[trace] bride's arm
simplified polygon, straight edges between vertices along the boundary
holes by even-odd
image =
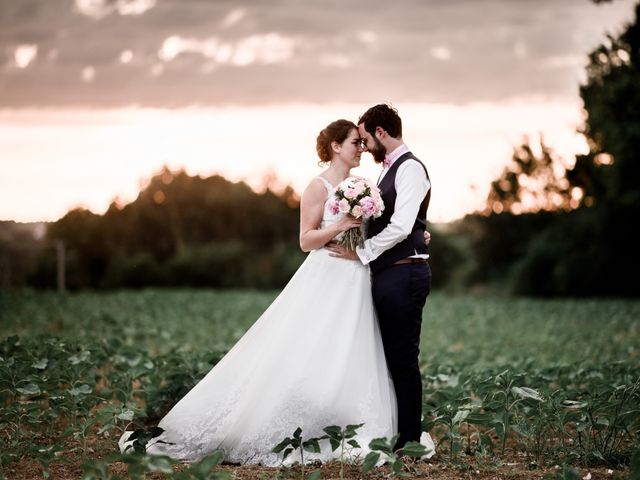
[[[327,191],[321,181],[314,179],[307,187],[302,196],[300,207],[300,247],[305,253],[322,247],[340,233],[349,229],[360,225],[361,221],[350,216],[346,216],[341,220],[322,229],[319,228],[322,220],[324,208],[324,204],[327,198]]]

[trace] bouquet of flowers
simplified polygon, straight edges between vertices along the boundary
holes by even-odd
[[[370,219],[371,217],[376,218],[380,216],[384,209],[384,204],[381,198],[379,188],[364,178],[350,177],[340,183],[336,188],[334,196],[330,201],[328,207],[333,214],[343,213],[344,214],[350,214],[356,218]],[[355,250],[357,246],[363,247],[363,240],[360,228],[354,227],[344,232],[343,236],[339,239],[339,243],[351,250]]]

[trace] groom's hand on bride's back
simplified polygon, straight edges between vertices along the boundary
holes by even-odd
[[[331,241],[323,247],[330,251],[329,255],[334,257],[352,260],[360,260],[355,251],[349,250],[345,247],[339,244],[335,241]],[[431,235],[429,232],[425,230],[424,235],[424,240],[426,245],[430,245]]]
[[[334,241],[331,241],[325,245],[325,249],[329,250],[329,255],[333,257],[351,260],[360,260],[355,251],[347,249],[347,248]]]

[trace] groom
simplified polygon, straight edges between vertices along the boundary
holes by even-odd
[[[379,321],[386,359],[394,385],[398,407],[398,429],[400,436],[394,448],[401,448],[409,441],[419,441],[421,435],[422,385],[419,367],[419,349],[422,313],[431,285],[431,272],[427,259],[429,255],[425,241],[426,216],[431,194],[431,186],[426,166],[409,151],[402,138],[402,123],[396,109],[381,103],[370,108],[359,118],[358,127],[364,150],[372,153],[375,162],[384,166],[378,182],[385,208],[381,217],[371,220],[363,248],[357,248],[355,254],[333,247],[333,252],[347,258],[359,258],[363,264],[370,266],[372,277],[372,294]]]

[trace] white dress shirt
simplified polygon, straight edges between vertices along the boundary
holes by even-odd
[[[385,251],[391,248],[406,238],[411,232],[415,223],[419,208],[430,187],[430,182],[423,167],[417,161],[406,161],[398,167],[395,179],[396,198],[393,214],[388,225],[378,234],[370,239],[365,240],[363,248],[357,247],[356,253],[365,266],[377,258]],[[388,166],[384,168],[379,179],[378,184],[382,180],[393,163],[402,155],[409,151],[407,144],[403,144],[387,155]],[[429,258],[427,254],[415,254],[414,258]]]

